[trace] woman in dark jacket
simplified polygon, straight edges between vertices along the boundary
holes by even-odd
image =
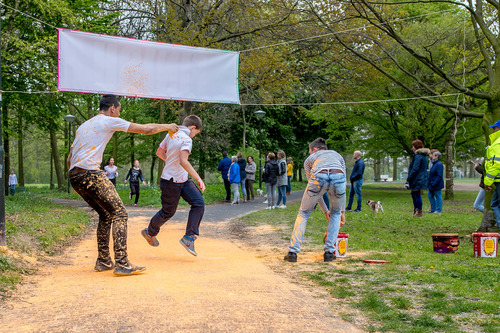
[[[278,174],[278,163],[275,158],[276,157],[274,153],[269,153],[268,156],[269,161],[266,164],[264,168],[263,179],[266,184],[266,188],[268,205],[267,209],[274,209],[276,187]]]
[[[411,190],[412,200],[413,198],[414,212],[413,217],[422,217],[422,200],[420,190],[427,189],[428,185],[428,172],[427,172],[429,149],[423,147],[423,143],[419,140],[412,141],[412,150],[414,151],[414,155],[411,160],[406,185]]]
[[[442,213],[442,200],[441,189],[444,188],[443,173],[443,165],[440,160],[441,154],[439,151],[436,151],[430,155],[433,162],[429,174],[428,197],[430,202],[431,208],[429,213]]]

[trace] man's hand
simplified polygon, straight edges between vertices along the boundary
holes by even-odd
[[[342,211],[341,214],[340,227],[344,226],[345,224],[345,211]]]
[[[200,188],[201,193],[205,193],[204,192],[206,188],[204,183],[202,179],[201,178],[197,180],[199,188]]]
[[[324,214],[328,222],[330,222],[330,211],[325,211]]]
[[[177,132],[179,128],[179,126],[177,124],[173,123],[166,125],[168,132],[173,133]]]
[[[127,180],[124,180],[124,184],[127,184]]]
[[[145,181],[141,182],[144,184],[142,185],[146,185],[146,182]]]
[[[493,187],[486,185],[485,186],[485,190],[489,191],[494,189],[493,188]]]

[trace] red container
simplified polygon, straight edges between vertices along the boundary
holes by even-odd
[[[497,257],[498,245],[498,241],[500,236],[498,233],[476,232],[477,233],[472,233],[472,237],[474,252],[475,257],[483,257],[492,258]]]
[[[437,233],[432,235],[434,252],[439,253],[453,253],[457,252],[459,244],[458,233]]]
[[[336,248],[335,253],[336,257],[341,257],[339,258],[347,257],[347,252],[348,240],[349,234],[347,233],[338,233],[338,235],[335,248]],[[327,234],[327,232],[325,232],[323,240],[324,244],[326,242]]]

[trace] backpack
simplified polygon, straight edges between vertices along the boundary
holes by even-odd
[[[279,164],[279,168],[278,175],[280,176],[286,173],[287,169],[286,171],[286,163],[283,161],[282,160]]]

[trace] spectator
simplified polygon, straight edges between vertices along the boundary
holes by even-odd
[[[361,187],[363,183],[363,175],[365,167],[365,163],[361,157],[361,152],[358,150],[353,153],[353,158],[355,159],[355,163],[352,171],[350,176],[351,188],[350,186],[349,199],[348,205],[345,211],[351,211],[354,198],[354,194],[356,194],[357,200],[357,207],[353,212],[360,212],[361,210],[362,202]]]
[[[140,185],[139,180],[142,181],[143,185],[147,185],[143,178],[142,174],[142,170],[140,168],[140,164],[138,160],[135,160],[132,168],[130,168],[125,180],[124,183],[127,184],[127,180],[128,180],[130,176],[130,183],[129,181],[130,188],[129,199],[132,200],[132,198],[135,194],[135,199],[134,206],[138,206],[138,202],[140,194]]]
[[[496,223],[495,225],[491,225],[486,228],[488,232],[498,232],[499,228],[500,214],[500,166],[499,160],[500,152],[500,120],[488,127],[493,127],[493,133],[489,135],[490,140],[490,144],[487,149],[486,153],[485,170],[485,176],[484,180],[485,190],[489,191],[493,190],[493,184],[495,184],[494,194],[491,203],[491,208],[494,213]]]
[[[483,160],[483,164],[478,163],[474,163],[475,170],[482,175],[479,184],[480,190],[475,200],[474,204],[474,208],[483,213],[484,213],[485,197],[485,193],[484,186],[485,188],[484,181],[484,162]]]
[[[276,205],[277,208],[286,209],[286,189],[288,181],[287,177],[287,173],[286,156],[284,151],[279,150],[277,154],[278,158],[278,175],[277,179],[278,199]],[[282,205],[279,204],[283,201]]]
[[[12,169],[10,174],[9,177],[8,184],[10,189],[10,193],[13,197],[15,193],[15,188],[18,183],[16,174],[15,173],[13,169]]]
[[[113,184],[116,188],[116,179],[118,176],[117,167],[118,166],[114,165],[114,158],[112,157],[110,157],[104,167],[105,173],[108,178]]]
[[[429,213],[442,213],[442,198],[441,191],[444,187],[443,174],[443,166],[440,160],[441,154],[439,151],[435,150],[434,153],[431,153],[431,158],[433,162],[429,173],[428,196],[430,202],[431,208]]]
[[[278,164],[275,158],[275,154],[271,152],[267,155],[269,160],[265,166],[263,175],[263,179],[266,185],[267,199],[267,209],[275,209],[275,199],[276,193],[275,195],[278,173]]]
[[[251,200],[254,201],[254,189],[253,185],[255,180],[256,166],[256,164],[252,156],[248,156],[247,159],[247,164],[245,168],[247,179],[246,177],[246,182],[245,184],[247,196],[247,201]]]
[[[288,157],[287,160],[287,189],[286,194],[290,194],[291,192],[291,180],[293,172],[293,161],[291,157]]]
[[[238,160],[237,164],[238,162],[240,173],[240,185],[244,202],[247,202],[247,195],[245,187],[246,173],[245,169],[246,167],[246,162],[241,152],[238,152],[237,154]]]
[[[241,180],[240,175],[240,173],[238,161],[238,157],[233,155],[231,159],[232,163],[228,173],[228,178],[231,185],[231,187],[233,191],[233,200],[231,204],[233,205],[235,204],[239,204],[239,185]]]
[[[412,141],[412,148],[414,155],[411,160],[407,180],[405,186],[411,190],[411,192],[414,208],[413,217],[422,217],[422,200],[420,190],[427,189],[428,183],[428,174],[427,170],[428,164],[428,156],[430,152],[429,148],[424,148],[422,141],[418,140]]]
[[[230,202],[231,196],[231,187],[230,183],[228,179],[228,173],[231,163],[231,159],[227,157],[227,152],[225,151],[221,154],[223,154],[223,158],[220,162],[218,166],[218,171],[220,171],[223,180],[226,193],[226,197],[225,202]]]

